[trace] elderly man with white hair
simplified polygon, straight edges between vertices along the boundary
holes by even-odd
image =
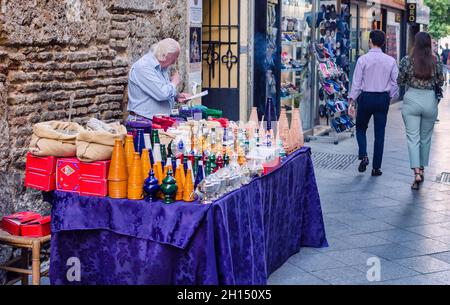
[[[153,45],[148,53],[138,60],[132,67],[129,74],[128,91],[128,110],[129,114],[128,121],[140,121],[149,123],[151,126],[151,120],[154,115],[159,114],[169,115],[174,105],[176,100],[183,103],[189,95],[184,93],[177,94],[177,87],[181,81],[179,73],[175,72],[170,78],[168,68],[176,62],[180,53],[180,46],[178,42],[173,39],[167,38]]]

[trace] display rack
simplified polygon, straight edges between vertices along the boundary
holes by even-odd
[[[281,107],[285,109],[288,116],[292,115],[292,109],[300,107],[302,111],[306,110],[299,105],[303,102],[307,100],[310,94],[308,85],[309,69],[309,58],[308,45],[311,38],[311,30],[306,21],[306,14],[311,11],[311,6],[308,1],[300,1],[284,0],[282,4],[281,31],[281,39],[282,43],[281,54],[281,65],[280,100]]]
[[[345,132],[349,132],[353,138],[355,124],[348,114],[348,108],[347,95],[349,88],[349,56],[351,47],[350,38],[350,4],[341,6],[338,12],[337,1],[321,1],[317,21],[317,42],[312,48],[315,55],[318,75],[318,85],[317,92],[319,100],[319,117],[326,121],[327,128],[321,135],[308,137],[306,141],[313,140],[322,140],[331,141],[335,144],[339,144],[340,136]]]

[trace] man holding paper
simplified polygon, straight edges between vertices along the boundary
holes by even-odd
[[[151,124],[152,117],[157,114],[170,115],[176,101],[184,103],[191,96],[186,93],[177,94],[177,87],[181,82],[180,74],[176,71],[172,76],[169,76],[169,68],[174,65],[178,58],[180,53],[180,46],[178,42],[169,38],[161,41],[153,45],[148,53],[138,60],[132,67],[129,74],[128,91],[128,109],[129,114],[128,121],[139,121]]]

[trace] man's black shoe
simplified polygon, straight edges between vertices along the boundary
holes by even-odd
[[[358,171],[361,172],[365,172],[366,170],[366,168],[369,164],[369,159],[367,157],[363,157],[361,162],[358,168]]]
[[[372,171],[371,175],[374,176],[381,176],[382,174],[382,173],[381,169],[372,169]]]

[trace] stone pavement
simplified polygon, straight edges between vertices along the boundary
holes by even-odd
[[[425,182],[419,192],[410,189],[413,176],[409,166],[406,138],[401,113],[402,102],[391,106],[386,133],[385,151],[381,177],[370,177],[370,168],[362,174],[357,171],[358,161],[353,162],[346,170],[333,170],[316,167],[316,176],[320,194],[327,236],[330,247],[321,249],[303,248],[270,276],[268,284],[450,284],[450,185],[436,182],[436,176],[442,172],[450,172],[450,85],[446,92],[446,99],[440,103],[439,122],[436,124],[431,153],[430,167],[425,170]],[[326,152],[336,154],[357,154],[357,140],[346,134],[337,146],[330,142],[314,141],[308,143],[314,152]],[[368,258],[378,258],[380,263],[380,281],[369,281],[367,276],[372,265],[368,266]],[[369,157],[371,159],[373,140],[373,128],[368,129]]]

